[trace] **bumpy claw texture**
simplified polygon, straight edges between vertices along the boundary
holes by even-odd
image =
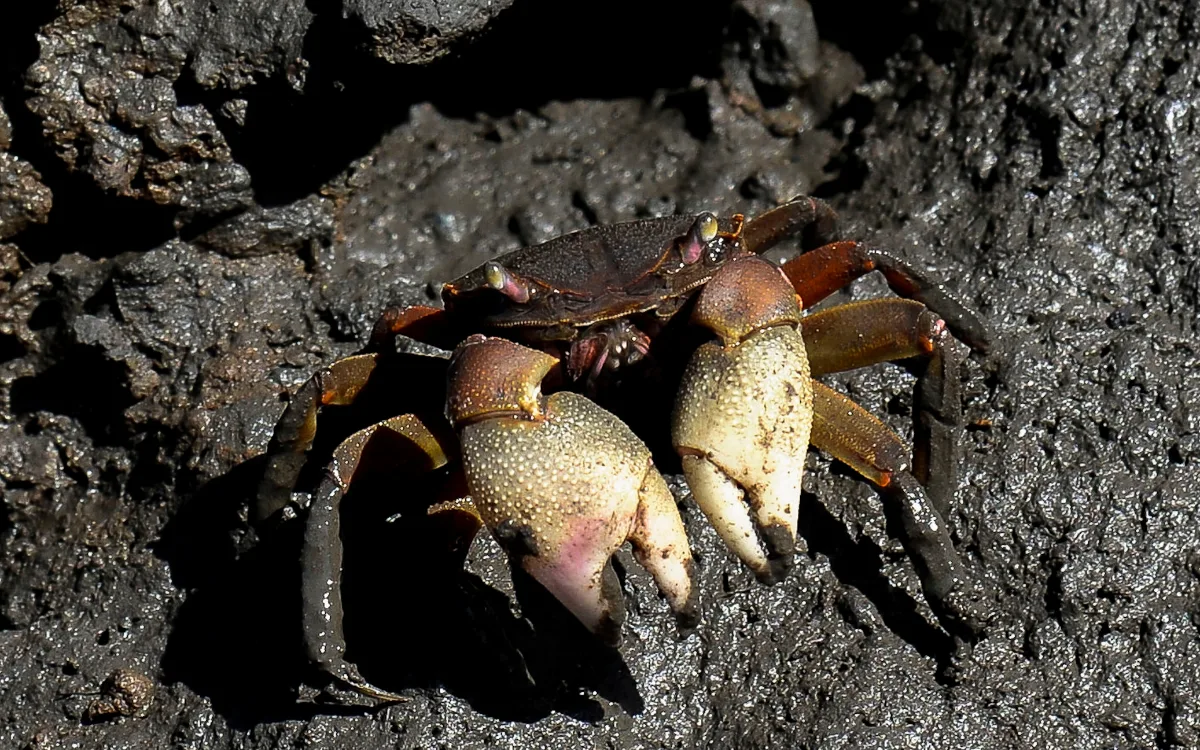
[[[612,554],[628,539],[639,561],[652,574],[683,627],[693,626],[698,617],[692,560],[681,518],[665,481],[652,464],[649,449],[617,418],[581,395],[565,392],[537,398],[537,405],[517,413],[505,409],[492,415],[475,413],[471,419],[458,422],[463,465],[471,495],[484,522],[514,559],[568,608],[590,630],[613,643],[618,639],[624,612],[622,593],[609,563]],[[490,361],[506,352],[520,357],[523,347],[496,338],[463,345],[456,359],[461,361],[473,345],[488,344]],[[473,388],[485,388],[486,367],[469,367],[474,373]],[[534,389],[545,371],[534,367],[527,374]],[[451,372],[451,391],[456,388],[456,371]]]
[[[728,546],[766,583],[782,579],[793,564],[802,476],[812,422],[812,385],[804,344],[797,327],[801,316],[792,289],[774,266],[755,257],[732,262],[705,288],[696,310],[696,320],[715,329],[722,341],[705,344],[694,354],[682,380],[672,424],[672,442],[682,458],[684,473],[696,501]]]

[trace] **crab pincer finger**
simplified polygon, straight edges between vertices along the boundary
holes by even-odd
[[[561,601],[588,629],[611,642],[617,641],[624,616],[622,592],[609,563],[613,552],[630,540],[640,560],[652,574],[682,624],[689,627],[696,619],[691,555],[679,515],[666,484],[651,463],[649,450],[620,420],[581,395],[565,392],[543,397],[539,382],[558,360],[548,355],[501,339],[471,337],[458,348],[450,367],[447,412],[459,433],[464,471],[473,500],[484,522],[513,559]]]
[[[629,538],[638,562],[651,574],[670,605],[680,628],[689,629],[698,624],[699,616],[692,580],[694,569],[686,534],[673,496],[661,474],[650,464],[639,494],[638,510]]]
[[[775,265],[753,256],[728,263],[701,292],[692,320],[713,330],[720,340],[700,346],[687,366],[677,399],[672,427],[672,442],[682,458],[684,472],[695,500],[731,550],[765,582],[779,581],[792,566],[795,551],[801,481],[812,421],[812,386],[803,341],[799,332],[800,312],[794,291]]]

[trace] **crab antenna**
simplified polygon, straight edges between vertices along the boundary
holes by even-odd
[[[500,292],[515,302],[520,303],[527,303],[530,298],[530,289],[526,281],[508,270],[502,265],[494,261],[490,261],[484,266],[485,276],[488,286]]]
[[[713,213],[705,212],[698,216],[684,237],[680,251],[684,263],[690,265],[698,261],[706,245],[718,235],[718,222]]]

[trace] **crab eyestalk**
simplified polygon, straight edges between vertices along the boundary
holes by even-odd
[[[808,360],[799,330],[800,306],[793,289],[775,265],[755,256],[734,260],[722,268],[703,290],[693,313],[693,322],[711,329],[719,338],[698,348],[685,372],[673,415],[672,438],[694,499],[732,551],[764,582],[778,582],[793,565],[802,475],[812,423],[812,390]]]
[[[527,281],[512,272],[496,261],[490,261],[484,264],[485,279],[489,287],[500,292],[513,301],[519,304],[527,303],[531,297],[531,288]]]
[[[680,252],[683,262],[688,265],[693,264],[700,260],[706,247],[718,234],[719,225],[715,215],[709,212],[705,212],[700,214],[682,239],[680,247]]]
[[[482,519],[514,561],[541,583],[590,630],[613,644],[618,640],[625,610],[621,591],[609,559],[626,540],[632,543],[637,560],[651,573],[682,627],[692,627],[698,619],[691,553],[673,495],[651,462],[649,449],[616,417],[578,394],[563,392],[544,397],[539,384],[557,359],[502,339],[473,336],[457,348],[449,370],[447,415],[459,432],[463,465],[469,490]]]

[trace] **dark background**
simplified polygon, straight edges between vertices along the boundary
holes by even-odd
[[[6,6],[0,21],[0,747],[31,748],[1026,747],[1144,748],[1200,745],[1198,590],[1200,203],[1200,40],[1195,2],[866,2],[490,2],[66,0]],[[605,651],[564,623],[535,638],[510,607],[503,564],[486,538],[472,549],[466,574],[447,570],[404,523],[382,523],[413,484],[384,482],[349,505],[347,626],[352,652],[371,678],[414,699],[379,712],[316,703],[298,647],[295,541],[286,531],[259,545],[244,519],[262,453],[286,398],[319,366],[357,350],[384,305],[429,300],[428,287],[496,253],[599,222],[698,210],[758,212],[801,191],[822,195],[841,211],[846,236],[875,239],[938,279],[989,321],[1000,346],[966,365],[967,420],[953,529],[967,566],[996,591],[997,622],[986,638],[958,656],[929,613],[908,560],[887,531],[875,493],[820,456],[812,458],[802,503],[809,554],[786,584],[762,588],[724,551],[687,500],[682,506],[701,566],[704,622],[682,641],[647,575],[626,559],[630,620],[620,654]],[[831,380],[903,434],[910,434],[912,376],[884,366]],[[144,676],[155,688],[154,704],[126,718],[96,710],[93,692],[117,668]],[[428,393],[423,373],[401,373],[395,393]],[[874,278],[856,284],[854,296],[887,293]]]

